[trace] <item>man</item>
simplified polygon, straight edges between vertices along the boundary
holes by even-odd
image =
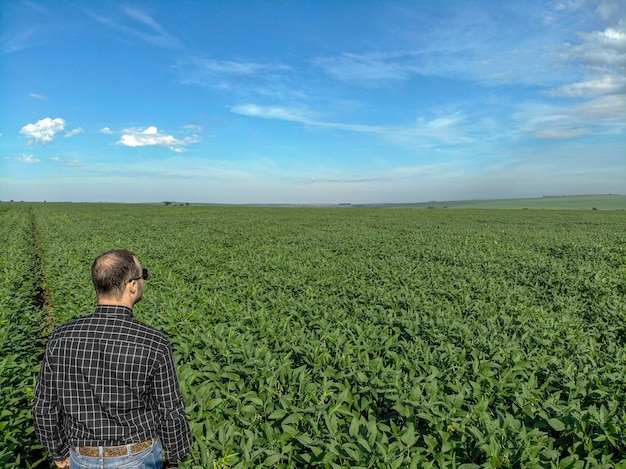
[[[57,467],[88,468],[130,467],[152,469],[162,469],[161,450],[165,449],[168,467],[175,467],[189,454],[191,440],[171,346],[165,334],[134,319],[132,307],[141,300],[148,271],[143,269],[134,254],[126,250],[114,250],[102,254],[93,262],[91,275],[99,303],[94,313],[67,323],[54,330],[49,339],[35,390],[33,410],[35,429],[40,442],[51,454]]]

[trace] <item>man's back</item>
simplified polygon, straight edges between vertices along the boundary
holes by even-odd
[[[57,329],[50,337],[48,364],[57,388],[59,402],[64,410],[76,444],[81,446],[116,445],[131,441],[141,441],[154,436],[158,427],[158,417],[151,386],[154,373],[166,359],[169,343],[163,333],[134,319],[131,311],[126,308],[113,306],[100,306],[93,314],[66,324]]]

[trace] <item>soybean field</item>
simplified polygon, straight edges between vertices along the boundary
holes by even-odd
[[[143,300],[135,306],[136,317],[167,332],[172,343],[194,441],[192,455],[181,468],[613,468],[626,468],[626,215],[625,211],[305,208],[28,203],[0,203],[0,431],[0,468],[53,467],[34,437],[30,408],[40,357],[51,327],[92,312],[96,303],[90,276],[90,264],[99,253],[116,248],[131,249],[150,272]]]

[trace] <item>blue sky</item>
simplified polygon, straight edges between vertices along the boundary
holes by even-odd
[[[610,193],[626,194],[626,2],[621,0],[497,1],[486,0],[396,1],[197,1],[174,2],[74,1],[2,1],[0,11],[0,200],[59,201],[261,203],[378,203]]]

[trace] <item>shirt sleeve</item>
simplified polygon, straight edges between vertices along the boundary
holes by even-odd
[[[38,377],[34,393],[34,401],[32,409],[34,421],[34,427],[36,435],[42,445],[52,456],[55,461],[63,460],[69,456],[69,443],[66,438],[62,429],[62,417],[57,394],[52,377],[51,356],[49,345],[48,344]]]
[[[191,444],[190,428],[186,416],[184,404],[180,388],[171,345],[169,344],[154,378],[154,394],[161,420],[161,436],[168,460],[171,466],[176,466],[178,462],[184,460],[190,452]]]

